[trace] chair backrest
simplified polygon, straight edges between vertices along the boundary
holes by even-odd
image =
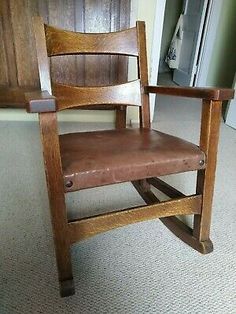
[[[147,65],[146,46],[145,23],[140,21],[136,22],[136,27],[122,31],[110,33],[80,33],[58,29],[44,24],[42,17],[34,17],[34,26],[39,73],[41,89],[47,91],[57,97],[57,110],[61,110],[83,106],[104,105],[109,106],[113,105],[140,106],[140,126],[146,128],[150,128],[149,101],[148,94],[145,93],[144,86],[148,85],[148,74]],[[49,64],[48,57],[63,55],[71,55],[74,54],[96,54],[132,56],[137,58],[138,79],[124,84],[98,87],[84,87],[74,86],[57,83],[51,83]]]

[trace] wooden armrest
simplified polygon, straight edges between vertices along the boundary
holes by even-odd
[[[232,99],[234,98],[234,90],[232,89],[218,88],[203,88],[187,87],[163,86],[159,85],[161,86],[145,86],[144,88],[146,93],[153,93],[169,95],[185,97],[197,98],[220,101]]]
[[[56,107],[56,98],[48,93],[47,91],[37,91],[35,92],[25,93],[25,98],[27,103],[27,107],[26,107],[28,112],[33,113],[51,112],[55,112],[57,110]]]

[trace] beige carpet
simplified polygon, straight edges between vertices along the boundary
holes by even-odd
[[[0,122],[0,169],[1,183],[0,196],[1,200],[0,217],[0,314],[29,313],[100,313],[177,313],[206,314],[210,313],[229,314],[236,313],[236,131],[222,124],[216,185],[215,192],[212,237],[215,248],[214,253],[203,256],[188,247],[170,233],[158,220],[132,225],[100,235],[75,245],[72,250],[73,267],[76,292],[74,296],[62,299],[59,296],[55,260],[49,216],[42,157],[37,123],[23,122]],[[68,199],[71,216],[82,215],[88,211],[96,212],[105,209],[121,208],[143,203],[130,184],[122,184],[72,194]],[[159,129],[183,136],[196,142],[198,138],[196,131],[200,125],[196,122],[199,115],[199,107],[197,102],[192,103],[190,107],[190,115],[187,115],[187,105],[184,99],[177,104],[181,110],[177,111],[163,102],[153,125]],[[195,174],[189,173],[184,175],[171,176],[166,179],[187,193],[193,193]],[[63,131],[78,130],[78,124],[62,124]],[[80,129],[99,128],[94,125],[79,125]]]

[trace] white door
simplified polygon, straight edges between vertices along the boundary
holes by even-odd
[[[182,37],[182,42],[181,46],[179,63],[178,68],[174,70],[173,81],[179,85],[184,86],[193,86],[194,77],[196,73],[197,69],[197,64],[199,52],[201,44],[201,40],[203,33],[205,17],[206,17],[208,0],[185,0],[183,7],[183,27],[181,31],[180,29],[181,34],[177,34]]]
[[[226,120],[226,124],[236,129],[236,97],[232,100],[231,100],[229,104],[227,109]],[[235,75],[233,87],[235,90],[236,86],[236,75]]]

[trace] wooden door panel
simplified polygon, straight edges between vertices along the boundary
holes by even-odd
[[[0,80],[0,85],[7,85],[9,84],[8,75],[7,60],[6,53],[6,49],[4,40],[3,27],[3,22],[1,16],[0,18],[0,55],[0,67],[1,71]]]
[[[5,74],[7,70],[7,76],[8,77],[4,77],[1,73],[0,75],[2,76],[0,80],[1,81],[1,85],[8,86],[12,86],[14,87],[18,85],[17,76],[16,60],[13,34],[12,21],[11,23],[10,11],[9,2],[6,0],[1,0],[0,3],[0,9],[1,21],[2,21],[0,26],[2,29],[3,46],[4,46],[6,58],[6,65],[1,64],[1,66],[6,66]]]
[[[20,87],[27,86],[39,86],[38,75],[38,71],[36,53],[34,37],[33,33],[32,20],[32,16],[38,14],[37,1],[25,0],[21,1],[15,0],[10,0],[9,3],[11,23],[12,23],[15,55],[16,64],[17,72],[17,82]]]

